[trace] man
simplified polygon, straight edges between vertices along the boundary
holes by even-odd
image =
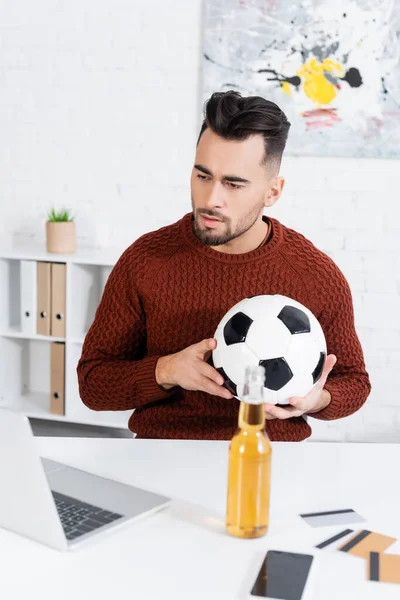
[[[230,439],[236,429],[239,403],[222,385],[222,376],[207,362],[216,343],[212,336],[220,320],[231,307],[243,298],[263,294],[281,294],[299,301],[314,313],[324,330],[329,354],[319,383],[306,398],[292,398],[288,408],[265,405],[267,432],[272,440],[300,441],[312,434],[307,414],[319,419],[338,419],[354,413],[363,405],[371,389],[360,344],[355,329],[351,294],[346,280],[336,265],[300,234],[263,215],[263,210],[272,206],[280,197],[284,184],[279,170],[290,124],[278,106],[260,97],[242,97],[236,92],[214,93],[205,106],[205,117],[198,141],[191,181],[193,211],[174,224],[144,235],[124,252],[109,277],[93,323],[86,336],[77,371],[81,398],[88,407],[97,410],[135,410],[129,421],[129,428],[142,438]]]

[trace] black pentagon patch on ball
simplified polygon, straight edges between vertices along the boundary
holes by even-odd
[[[281,358],[277,358],[259,361],[259,364],[265,368],[265,387],[271,390],[276,391],[280,390],[283,387],[293,378],[293,374],[288,364],[282,356]]]
[[[325,363],[326,353],[322,352],[321,351],[319,360],[317,365],[312,374],[314,384],[320,379],[323,369]]]
[[[242,312],[238,312],[229,319],[225,326],[223,331],[224,335],[225,342],[227,346],[239,343],[244,342],[250,327],[253,322],[251,318]]]
[[[303,311],[296,307],[287,305],[280,311],[278,317],[289,330],[293,334],[309,333],[311,330],[310,326],[310,322],[307,314]]]
[[[227,375],[222,367],[216,369],[222,376],[224,379],[223,387],[224,387],[230,391],[234,396],[237,396],[237,387],[235,383],[231,381],[229,377]]]

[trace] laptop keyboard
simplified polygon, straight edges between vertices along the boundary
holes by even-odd
[[[123,515],[105,510],[96,506],[82,502],[76,499],[54,491],[52,493],[67,540],[72,540],[80,536],[93,531],[123,517]]]

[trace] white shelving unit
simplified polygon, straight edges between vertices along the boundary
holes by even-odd
[[[76,367],[81,354],[83,342],[87,331],[92,322],[107,279],[122,250],[80,250],[72,255],[50,254],[40,249],[26,248],[0,250],[0,406],[8,406],[21,411],[29,417],[111,427],[126,428],[132,411],[92,411],[84,405],[79,395]],[[20,269],[22,260],[66,264],[66,282],[65,337],[57,337],[23,332],[21,326],[21,300]],[[50,412],[50,376],[51,362],[50,358],[51,342],[65,342],[65,416],[57,415]]]

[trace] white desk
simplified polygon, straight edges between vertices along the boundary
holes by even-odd
[[[22,599],[59,600],[139,599],[231,600],[246,598],[268,548],[311,553],[317,557],[314,566],[318,581],[314,600],[380,600],[400,598],[400,585],[370,582],[365,579],[365,561],[334,550],[317,550],[312,547],[345,527],[311,528],[299,517],[299,513],[352,507],[366,518],[367,522],[353,525],[352,529],[367,528],[400,538],[400,445],[304,443],[298,444],[274,444],[271,519],[270,530],[266,537],[255,540],[240,540],[226,535],[224,528],[228,442],[212,442],[52,438],[36,438],[41,455],[108,477],[147,488],[174,497],[172,506],[116,532],[99,537],[98,541],[75,552],[61,553],[0,529],[0,598],[6,600]],[[400,554],[400,543],[396,542],[387,552]]]

